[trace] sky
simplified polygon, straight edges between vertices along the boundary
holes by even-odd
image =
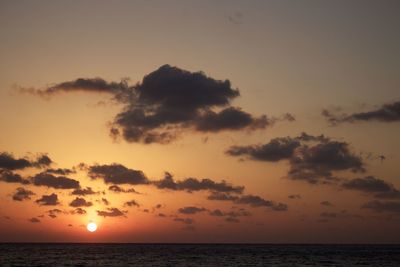
[[[0,242],[194,242],[271,243],[398,243],[400,216],[400,138],[400,66],[399,1],[61,1],[14,1],[0,0],[0,125]],[[85,225],[94,221],[98,227],[97,232],[89,233]]]

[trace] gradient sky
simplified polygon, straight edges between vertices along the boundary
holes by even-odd
[[[346,242],[398,243],[400,216],[400,92],[400,33],[400,1],[12,1],[0,0],[0,241],[115,242]],[[85,226],[91,220],[99,225],[98,232],[88,233]],[[74,195],[73,190],[91,188],[94,194]],[[53,194],[57,195],[58,203],[37,200]],[[71,204],[76,197],[85,199],[83,206]],[[117,193],[108,188],[114,185],[126,191]],[[173,175],[174,185],[164,186],[168,178]],[[216,194],[229,200],[210,200]],[[140,137],[131,133],[140,129]],[[142,111],[144,118],[134,117]],[[109,136],[112,128],[118,134]],[[77,208],[85,210],[78,215]]]

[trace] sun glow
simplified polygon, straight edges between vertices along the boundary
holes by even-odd
[[[87,224],[87,230],[90,232],[95,232],[97,229],[97,225],[93,222],[91,222]]]

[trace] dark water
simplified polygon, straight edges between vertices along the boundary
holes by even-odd
[[[386,266],[400,266],[400,245],[243,245],[221,244],[0,244],[0,266]]]

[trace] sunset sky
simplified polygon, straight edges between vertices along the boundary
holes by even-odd
[[[400,1],[285,1],[27,1],[0,0],[0,241],[67,242],[230,242],[295,243],[400,243],[400,33]],[[85,225],[94,221],[98,227],[97,232],[89,233]]]

